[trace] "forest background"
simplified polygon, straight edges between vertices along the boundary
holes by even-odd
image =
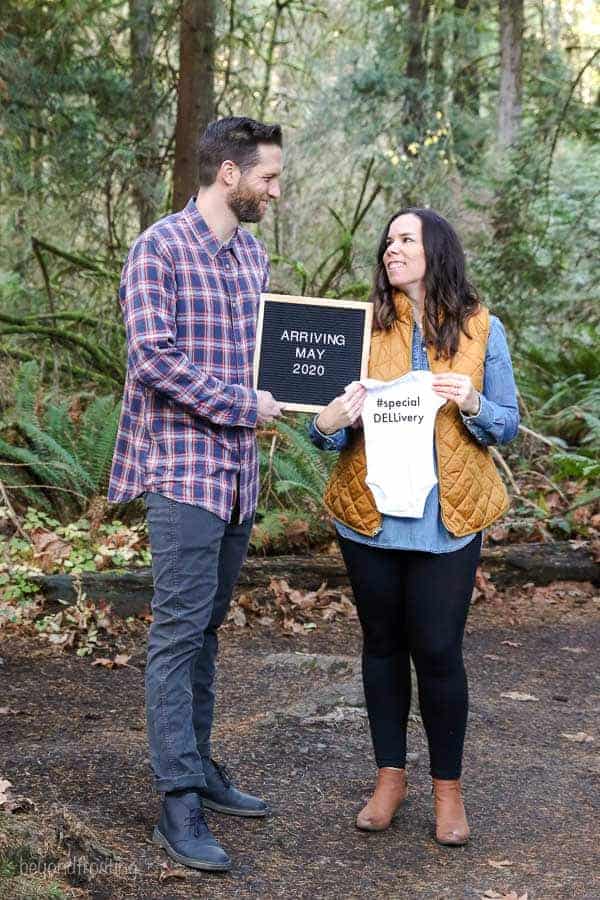
[[[367,299],[379,231],[393,210],[408,204],[434,207],[455,224],[467,248],[470,272],[485,301],[507,326],[517,376],[523,422],[518,442],[494,455],[514,499],[510,515],[489,536],[497,541],[595,538],[600,526],[598,478],[600,446],[597,247],[600,157],[594,153],[600,110],[600,12],[591,0],[386,0],[227,0],[159,4],[150,0],[58,0],[46,3],[4,0],[0,29],[0,186],[2,197],[0,280],[0,546],[5,568],[0,580],[14,600],[29,589],[25,578],[15,587],[14,568],[77,571],[148,564],[142,504],[109,508],[104,499],[118,420],[126,357],[117,291],[120,271],[130,243],[149,223],[184,205],[195,190],[195,141],[209,120],[233,113],[281,123],[286,141],[283,198],[257,230],[273,260],[271,289],[283,293]],[[261,503],[252,542],[255,552],[278,552],[326,543],[331,537],[320,500],[331,459],[315,450],[306,437],[306,418],[298,415],[261,432]]]

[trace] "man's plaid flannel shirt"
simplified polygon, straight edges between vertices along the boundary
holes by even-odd
[[[239,478],[240,522],[250,517],[255,511],[258,493],[258,458],[255,428],[257,420],[257,398],[252,386],[256,323],[260,292],[268,289],[269,265],[264,246],[240,226],[226,244],[220,244],[205,222],[192,198],[183,211],[162,219],[143,233],[132,246],[124,269],[119,294],[126,327],[128,359],[122,409],[108,492],[109,502],[127,502],[148,491],[207,509],[229,522]]]

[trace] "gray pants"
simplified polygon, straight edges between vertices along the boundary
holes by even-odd
[[[218,642],[217,631],[228,611],[234,586],[246,555],[252,524],[251,519],[237,525],[237,511],[229,524],[203,508],[172,500],[156,493],[146,493],[145,498],[154,579],[153,620],[150,628],[146,672],[146,714],[151,763],[157,790],[162,792],[205,784],[201,757],[210,755],[210,742],[214,705],[214,682]]]

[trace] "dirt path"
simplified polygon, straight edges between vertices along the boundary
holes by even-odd
[[[431,802],[425,738],[416,714],[410,724],[410,800],[388,833],[368,835],[355,831],[353,820],[374,775],[358,670],[359,635],[355,622],[320,626],[308,636],[287,637],[277,628],[227,629],[222,641],[216,754],[234,772],[239,785],[267,796],[274,812],[266,821],[237,820],[209,813],[212,828],[234,859],[234,869],[225,877],[165,869],[165,857],[149,840],[159,806],[148,777],[143,708],[143,634],[130,649],[133,668],[106,670],[68,653],[60,655],[34,638],[7,641],[0,649],[0,706],[8,709],[0,718],[0,773],[35,804],[35,813],[1,814],[0,897],[78,897],[156,900],[175,898],[423,898],[455,900],[528,893],[528,900],[600,900],[598,815],[600,775],[600,678],[598,670],[600,608],[589,591],[582,601],[568,597],[568,586],[543,606],[476,606],[470,620],[466,649],[471,688],[471,714],[465,762],[465,788],[474,838],[468,848],[444,849],[431,840]],[[57,865],[56,885],[16,876],[27,860],[28,843],[31,872]],[[60,869],[69,852],[83,860],[68,880]],[[538,698],[527,702],[500,696],[513,690]],[[580,742],[560,736],[581,733],[595,739]]]

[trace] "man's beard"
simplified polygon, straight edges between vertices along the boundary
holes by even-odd
[[[262,195],[243,187],[238,187],[228,196],[228,203],[230,208],[236,216],[239,222],[244,223],[255,223],[261,221],[264,215],[266,208],[261,210],[261,202],[267,202],[267,198]]]

